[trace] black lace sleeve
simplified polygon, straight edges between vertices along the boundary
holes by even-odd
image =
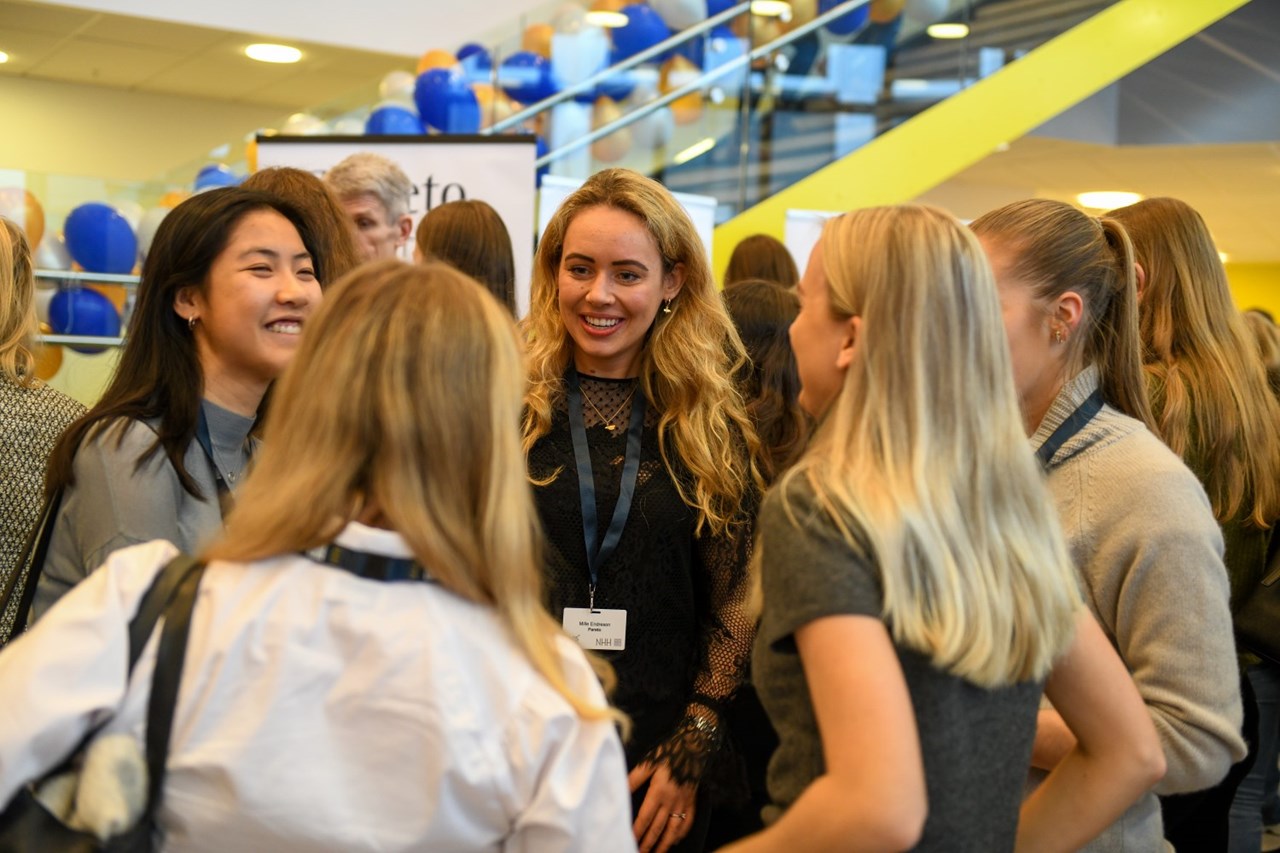
[[[698,653],[701,665],[694,681],[694,691],[682,719],[671,736],[652,750],[647,759],[666,764],[673,779],[680,784],[697,783],[724,739],[720,713],[744,679],[756,626],[746,609],[750,591],[749,572],[756,504],[753,497],[728,530],[718,535],[705,531],[695,543],[703,575],[702,616]]]

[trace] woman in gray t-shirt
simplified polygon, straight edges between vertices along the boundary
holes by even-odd
[[[800,284],[801,312],[790,330],[802,384],[800,403],[820,421],[808,450],[763,503],[759,546],[764,612],[754,651],[753,679],[781,740],[769,768],[768,830],[743,842],[740,849],[826,849],[854,837],[873,850],[1067,850],[1092,837],[1161,776],[1164,763],[1152,725],[1125,670],[1085,610],[1052,505],[1023,437],[994,284],[977,240],[951,216],[931,208],[901,207],[861,210],[829,221]],[[1075,730],[1080,745],[1019,812],[1042,684]]]
[[[321,299],[316,250],[304,218],[275,196],[241,188],[222,188],[199,194],[181,203],[164,218],[148,253],[125,348],[112,381],[97,405],[66,431],[50,457],[48,493],[64,492],[33,607],[36,618],[119,547],[163,538],[190,552],[221,528],[222,509],[247,464],[251,448],[250,433],[270,385],[291,359],[306,321]]]

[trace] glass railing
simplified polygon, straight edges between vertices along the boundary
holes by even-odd
[[[606,166],[626,166],[657,177],[671,190],[714,197],[717,222],[722,222],[852,151],[1110,5],[1109,0],[1036,0],[888,2],[884,0],[782,4],[741,2],[664,39],[654,37],[630,58],[606,67],[580,63],[561,75],[561,90],[496,124],[486,132],[521,130],[543,134],[548,149],[537,162],[552,174],[578,181]],[[602,36],[588,31],[564,38],[566,48],[576,39],[584,47],[577,55],[591,55],[590,44]]]

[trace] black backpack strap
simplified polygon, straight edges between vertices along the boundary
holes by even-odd
[[[129,648],[128,671],[130,676],[160,617],[164,614],[180,583],[197,564],[195,558],[181,553],[171,561],[155,578],[140,602],[137,610],[129,625]]]
[[[191,619],[205,565],[190,558],[182,557],[170,564],[164,574],[176,578],[163,611],[164,621],[151,685],[146,732],[146,748],[149,788],[145,815],[149,818],[155,815],[161,800],[174,714],[184,664]]]
[[[4,645],[23,631],[27,625],[36,590],[43,568],[63,496],[61,487],[45,502],[36,525],[31,532],[19,559],[0,597],[0,626],[9,625],[8,633],[0,635],[0,646]],[[11,615],[11,621],[4,618]]]

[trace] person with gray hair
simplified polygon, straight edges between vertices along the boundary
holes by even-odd
[[[397,164],[385,157],[371,152],[358,152],[347,157],[328,171],[324,179],[337,196],[355,224],[360,248],[366,260],[399,256],[399,250],[409,239],[413,226],[409,206],[412,185],[407,175]]]

